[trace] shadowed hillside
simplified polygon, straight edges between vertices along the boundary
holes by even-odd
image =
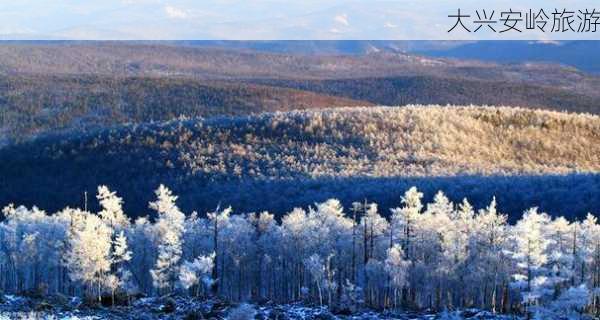
[[[181,197],[183,207],[204,212],[221,203],[230,204],[241,211],[267,209],[282,213],[291,206],[306,205],[327,197],[339,197],[346,201],[359,200],[364,197],[375,198],[382,204],[397,203],[397,197],[409,184],[417,184],[425,190],[444,189],[450,195],[467,196],[483,203],[495,194],[502,197],[505,210],[514,214],[533,204],[552,208],[552,213],[581,216],[598,204],[598,178],[595,174],[600,170],[600,145],[600,117],[510,108],[476,107],[432,107],[414,106],[402,108],[363,108],[265,114],[251,117],[216,118],[119,127],[94,133],[51,136],[0,150],[0,175],[6,180],[0,187],[0,205],[10,202],[39,205],[49,210],[66,205],[81,205],[83,190],[92,190],[100,183],[122,191],[129,212],[137,214],[145,212],[149,191],[161,183],[171,185]],[[564,197],[582,201],[558,201]],[[582,192],[569,195],[576,188]]]
[[[541,108],[553,110],[596,114],[600,113],[600,106],[597,102],[597,98],[587,94],[581,94],[572,90],[544,85],[534,85],[495,79],[502,79],[491,76],[487,79],[468,79],[452,77],[416,76],[406,76],[402,77],[319,80],[261,80],[256,82],[273,86],[284,87],[370,102],[382,105],[394,105],[417,104],[466,105],[470,104],[481,105],[515,105],[531,108]]]

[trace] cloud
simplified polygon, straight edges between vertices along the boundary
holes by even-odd
[[[184,10],[168,5],[167,4],[164,8],[166,14],[169,18],[174,19],[185,19],[188,17],[188,13]]]
[[[555,40],[548,40],[542,39],[544,40],[541,40],[535,41],[540,44],[553,45],[559,46],[563,44],[562,42]],[[530,43],[532,43],[531,41]]]
[[[121,0],[121,3],[125,5],[138,5],[153,4],[158,3],[158,0]]]
[[[452,40],[492,39],[557,40],[593,39],[594,34],[576,33],[555,34],[532,33],[495,35],[487,33],[471,34],[446,32],[454,21],[446,17],[457,9],[448,1],[437,2],[414,0],[408,0],[412,7],[407,11],[406,1],[394,1],[384,0],[364,1],[330,0],[324,8],[323,1],[311,0],[213,0],[209,1],[187,0],[96,0],[82,1],[64,0],[42,1],[38,0],[0,1],[0,34],[40,34],[52,36],[77,27],[96,28],[93,32],[89,29],[70,32],[77,37],[127,39],[134,36],[144,39],[224,39],[237,38],[261,40],[288,39],[335,39]],[[469,7],[464,7],[465,13],[474,14],[475,4]],[[539,7],[551,7],[545,2],[537,1]],[[553,3],[562,3],[568,0],[548,0]],[[591,0],[577,0],[583,3],[594,4]],[[490,4],[490,8],[497,6]]]
[[[6,26],[0,26],[0,34],[6,35],[11,34],[31,34],[35,33],[35,31],[29,28],[16,27]]]
[[[335,22],[345,26],[349,26],[349,23],[347,14],[343,13],[335,16],[334,19]]]

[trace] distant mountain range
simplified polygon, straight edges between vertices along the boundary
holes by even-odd
[[[576,41],[554,42],[510,41],[480,41],[473,43],[467,43],[457,46],[444,49],[437,48],[433,49],[426,49],[420,48],[412,52],[431,56],[464,59],[472,59],[497,62],[500,63],[515,63],[538,62],[556,63],[575,67],[583,71],[594,73],[600,73],[600,41]]]
[[[343,54],[360,55],[377,52],[412,53],[436,57],[480,60],[501,63],[516,63],[537,62],[556,63],[575,67],[583,71],[596,73],[600,73],[600,45],[600,41],[456,41],[387,41],[366,40],[362,41],[186,41],[178,43],[191,46],[250,49],[263,52],[280,53],[325,54]]]
[[[600,72],[600,57],[596,54],[600,49],[600,41],[517,41],[513,40],[501,41],[429,41],[353,40],[313,40],[247,41],[211,40],[188,40],[186,41],[136,41],[116,42],[121,43],[152,45],[163,45],[244,50],[267,53],[314,55],[362,55],[379,52],[398,53],[410,53],[436,57],[479,60],[503,63],[516,63],[537,62],[556,63],[575,67],[583,71],[596,73]],[[70,41],[62,40],[48,41],[8,40],[2,41],[0,37],[0,45],[12,44],[49,45],[81,44],[106,43],[94,41]]]

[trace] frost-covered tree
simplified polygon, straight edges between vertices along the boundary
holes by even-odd
[[[364,206],[365,212],[361,220],[360,227],[363,239],[363,245],[364,263],[366,264],[371,259],[376,258],[380,258],[386,250],[381,246],[389,247],[385,235],[389,227],[388,221],[379,214],[377,204],[373,203],[369,203]],[[377,250],[382,249],[384,250]]]
[[[317,254],[314,254],[309,257],[305,259],[304,263],[306,268],[310,274],[317,288],[318,296],[320,305],[323,305],[323,295],[322,291],[323,285],[325,281],[325,267],[323,259]]]
[[[129,263],[132,258],[132,252],[130,251],[124,231],[120,231],[113,242],[112,262],[115,273],[115,280],[116,284],[115,289],[121,289],[125,293],[129,295],[135,291],[137,287],[132,278],[132,274],[129,268]],[[113,300],[114,300],[114,290],[112,290]]]
[[[572,224],[563,217],[558,217],[551,222],[547,227],[546,232],[546,236],[549,242],[547,252],[548,258],[547,267],[549,272],[548,276],[556,291],[555,295],[560,295],[561,291],[571,285],[574,285],[575,262],[578,254],[577,236],[577,232],[579,228],[577,223]]]
[[[590,311],[596,314],[600,313],[600,226],[595,216],[589,213],[581,224],[581,244],[582,260],[580,270],[580,276],[581,282],[586,284],[590,291]]]
[[[596,217],[590,213],[584,221],[571,221],[529,209],[513,225],[507,224],[507,216],[498,212],[494,198],[488,207],[476,211],[465,198],[457,207],[440,191],[429,204],[420,203],[423,195],[414,188],[409,189],[402,199],[402,206],[393,210],[388,218],[379,215],[376,203],[354,203],[347,217],[340,201],[333,199],[317,203],[305,209],[296,208],[279,219],[267,212],[233,214],[230,208],[213,212],[204,217],[194,213],[187,217],[177,208],[175,195],[161,185],[149,207],[157,212],[156,221],[143,217],[130,224],[122,208],[122,200],[107,188],[101,186],[98,193],[101,209],[98,215],[78,209],[68,208],[50,215],[37,208],[10,205],[3,209],[4,218],[0,223],[0,291],[9,294],[23,293],[79,295],[97,299],[104,295],[141,293],[148,295],[170,293],[176,288],[195,296],[217,293],[221,299],[236,301],[264,298],[280,303],[300,300],[353,310],[358,306],[381,308],[425,308],[448,310],[475,307],[497,312],[524,312],[542,319],[577,318],[597,314],[600,309],[600,228]]]
[[[455,269],[462,265],[468,256],[469,250],[469,241],[472,236],[474,220],[474,213],[473,208],[466,198],[462,200],[464,201],[459,205],[457,210],[452,213],[450,221],[447,226],[446,232],[443,235],[442,247],[446,261],[454,273],[459,271]]]
[[[84,283],[89,294],[94,295],[100,300],[103,289],[103,286],[106,282],[106,277],[109,276],[112,262],[111,259],[112,230],[98,216],[85,212],[73,212],[73,218],[78,220],[72,227],[69,245],[69,250],[65,257],[65,262],[69,269],[69,274],[72,280],[76,281],[80,281]]]
[[[128,248],[127,239],[123,231],[120,231],[114,241],[113,263],[120,267],[121,265],[126,263],[130,261],[132,256],[132,252]]]
[[[548,270],[545,268],[548,261],[548,247],[550,242],[547,236],[547,228],[550,223],[550,219],[548,215],[544,213],[538,213],[537,208],[532,208],[524,213],[523,217],[515,226],[512,233],[515,244],[515,250],[512,257],[516,260],[516,273],[512,275],[514,279],[513,286],[521,289],[522,299],[525,306],[535,305],[539,303],[546,297],[553,293],[553,285],[552,280],[548,275]]]
[[[175,202],[177,198],[169,189],[162,185],[155,191],[157,200],[149,204],[150,208],[158,212],[158,219],[155,225],[157,235],[158,246],[157,244],[158,256],[154,268],[150,271],[153,281],[153,285],[161,292],[168,292],[172,290],[178,274],[179,263],[182,253],[182,234],[184,230],[185,215],[180,211]]]
[[[534,319],[581,319],[585,318],[583,315],[586,307],[590,301],[590,293],[586,285],[580,285],[571,287],[563,292],[550,304],[536,307],[534,311]]]
[[[178,277],[179,283],[183,289],[187,290],[195,286],[195,291],[194,295],[198,296],[201,288],[200,284],[203,284],[206,288],[210,288],[212,281],[211,275],[214,264],[215,253],[205,256],[199,256],[191,262],[189,261],[184,261],[180,269],[179,278]]]
[[[112,228],[118,231],[128,228],[130,224],[129,218],[124,214],[122,206],[123,203],[122,198],[118,197],[115,192],[110,191],[107,186],[98,186],[97,200],[98,199],[102,209],[99,214],[102,219],[106,223]]]
[[[272,271],[275,266],[274,259],[280,256],[279,247],[281,240],[281,229],[276,220],[274,215],[265,211],[257,215],[249,217],[256,229],[256,238],[257,249],[256,253],[257,265],[255,290],[254,294],[256,298],[264,298],[267,293],[272,290]]]
[[[391,279],[391,284],[393,293],[392,298],[394,307],[396,308],[399,296],[399,291],[403,289],[407,284],[408,266],[409,268],[411,262],[404,259],[404,254],[400,245],[395,243],[387,252],[387,256],[385,262],[385,269],[389,275]]]
[[[466,198],[462,202],[458,207],[451,215],[451,218],[442,236],[442,253],[443,257],[440,268],[445,275],[447,284],[452,292],[449,303],[453,305],[460,305],[465,298],[467,285],[466,280],[469,270],[467,262],[470,254],[470,248],[469,243],[473,236],[474,220],[474,212],[473,208]]]
[[[472,290],[472,300],[485,308],[489,308],[495,311],[497,303],[499,286],[501,285],[503,301],[506,294],[508,283],[507,274],[503,271],[507,269],[508,260],[505,254],[506,245],[509,237],[507,221],[507,216],[498,212],[494,196],[489,206],[484,209],[480,209],[474,221],[474,231],[469,242],[470,252],[469,250],[468,266],[470,276],[468,280],[476,284]],[[500,303],[504,305],[506,301]]]
[[[223,246],[224,242],[223,238],[222,230],[228,227],[230,215],[232,211],[232,207],[228,207],[223,210],[219,210],[219,208],[213,212],[207,214],[210,223],[212,246],[212,250],[215,254],[215,267],[213,268],[212,277],[216,283],[213,288],[217,294],[219,288],[219,282],[222,282],[222,272],[219,271],[225,269],[226,261],[223,253],[227,250]]]
[[[125,233],[131,225],[129,219],[125,214],[122,207],[123,202],[122,198],[118,197],[115,192],[110,191],[108,187],[104,186],[98,186],[97,198],[101,206],[101,210],[98,214],[102,220],[112,231],[111,237],[112,241],[111,254],[112,263],[111,274],[105,279],[106,287],[110,289],[113,303],[116,290],[121,290],[126,294],[132,293],[136,287],[132,279],[132,275],[127,266],[131,258],[132,254],[128,247],[127,240]]]
[[[240,300],[246,300],[249,296],[251,290],[244,285],[247,283],[246,278],[250,276],[253,265],[252,260],[254,259],[256,250],[256,230],[246,215],[232,215],[229,219],[226,227],[221,229],[220,234],[222,271],[220,280],[222,285],[230,288],[229,296],[233,299]]]
[[[63,289],[68,285],[60,276],[65,273],[65,268],[62,260],[67,246],[67,237],[69,217],[67,213],[71,210],[65,210],[53,215],[48,215],[43,211],[35,207],[29,209],[23,206],[16,207],[10,205],[2,210],[4,218],[0,226],[0,281],[3,291],[15,292],[36,290],[41,293],[54,293]]]
[[[413,246],[415,234],[415,226],[420,216],[423,207],[421,200],[423,197],[423,193],[419,192],[415,186],[407,190],[401,200],[404,207],[392,209],[392,213],[391,224],[393,232],[391,233],[395,234],[397,228],[401,228],[402,232],[399,237],[402,242],[402,247],[407,258],[411,258],[414,250]],[[391,236],[394,238],[397,236]]]
[[[382,288],[389,287],[385,281],[380,282],[380,276],[385,274],[382,261],[385,257],[386,248],[389,248],[388,238],[385,233],[389,230],[389,222],[379,214],[377,204],[373,203],[364,203],[365,212],[362,217],[360,225],[363,241],[363,260],[365,296],[366,300],[377,305],[381,302],[376,296],[377,292]]]
[[[129,264],[129,269],[136,284],[141,292],[147,293],[152,292],[153,287],[153,281],[150,270],[154,267],[157,258],[156,247],[156,243],[158,243],[158,236],[152,223],[145,217],[139,217],[131,226],[128,233],[128,245],[133,253],[132,258]]]
[[[301,278],[300,271],[305,269],[305,260],[310,256],[312,251],[313,241],[305,241],[310,236],[307,231],[312,223],[307,217],[306,211],[300,208],[295,208],[282,218],[281,229],[281,234],[283,247],[280,253],[280,271],[285,274],[285,278],[279,280],[283,281],[288,280],[293,284],[291,290],[284,285],[276,289],[285,292],[281,294],[287,295],[287,291],[292,291],[291,297],[302,296],[301,288],[305,286]]]

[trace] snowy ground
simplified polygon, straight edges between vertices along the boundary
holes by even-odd
[[[334,314],[325,308],[304,306],[300,304],[274,305],[270,304],[260,305],[232,305],[211,301],[202,301],[183,297],[165,298],[145,298],[137,300],[132,306],[107,308],[102,307],[92,308],[84,306],[78,298],[57,297],[46,299],[32,299],[5,295],[0,306],[0,320],[9,319],[67,319],[71,320],[84,319],[181,319],[189,320],[200,319],[217,319],[240,320],[252,319],[263,320],[292,320],[311,319],[322,320],[345,319],[399,319],[403,320],[467,319],[475,320],[480,319],[498,320],[519,319],[512,316],[498,316],[487,312],[475,310],[468,310],[450,313],[429,314],[363,311],[350,315]]]

